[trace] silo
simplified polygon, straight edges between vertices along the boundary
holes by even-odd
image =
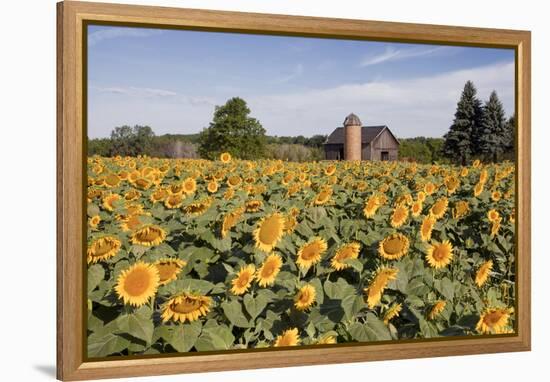
[[[362,124],[359,118],[355,114],[351,113],[345,118],[344,123],[344,160],[361,160],[362,139],[361,136]]]

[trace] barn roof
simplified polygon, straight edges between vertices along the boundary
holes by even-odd
[[[384,130],[388,126],[382,125],[378,126],[362,126],[362,130],[361,135],[363,144],[367,144],[369,143]],[[324,144],[344,144],[344,127],[337,127],[329,136]]]

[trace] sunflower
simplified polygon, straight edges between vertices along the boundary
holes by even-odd
[[[480,182],[478,182],[474,187],[474,196],[476,197],[480,195],[483,191],[484,189],[484,183]]]
[[[190,204],[184,207],[183,206],[183,211],[187,214],[191,215],[192,216],[199,216],[203,214],[210,208],[212,201],[210,198],[203,198]]]
[[[417,217],[421,214],[423,208],[423,204],[422,202],[417,200],[418,201],[413,202],[412,206],[411,207],[411,212],[412,216]]]
[[[298,330],[297,328],[293,328],[285,331],[280,335],[276,338],[273,346],[276,347],[281,347],[294,346],[299,345],[300,341]]]
[[[91,217],[90,216],[89,222],[89,226],[94,229],[98,227],[98,226],[101,221],[101,219],[99,215],[95,215]]]
[[[284,230],[284,217],[279,213],[275,213],[265,216],[258,224],[257,228],[254,231],[255,247],[269,253],[277,244],[281,240]]]
[[[284,218],[284,232],[287,233],[292,233],[297,225],[297,219],[293,215],[289,214]]]
[[[380,205],[380,203],[379,199],[376,195],[372,195],[367,201],[365,204],[363,211],[364,215],[367,219],[373,217],[378,209]]]
[[[270,286],[273,285],[282,265],[282,260],[280,256],[276,254],[271,254],[266,258],[261,266],[258,270],[256,274],[256,279],[258,280],[258,284],[262,287]]]
[[[479,287],[483,286],[485,284],[489,277],[493,267],[493,261],[491,260],[487,260],[489,261],[484,262],[478,269],[476,273],[475,280],[476,285]]]
[[[242,266],[236,276],[231,282],[232,285],[231,292],[237,295],[242,295],[247,291],[251,284],[254,278],[255,272],[255,266],[252,264],[248,264],[250,265]]]
[[[212,299],[207,296],[186,292],[180,294],[171,298],[163,305],[162,318],[163,322],[166,322],[172,319],[177,322],[185,323],[187,321],[191,322],[197,320],[201,317],[206,315],[210,311],[210,307],[212,303]]]
[[[439,300],[434,303],[428,315],[429,320],[433,320],[445,309],[446,305],[446,301],[442,300]]]
[[[103,198],[102,205],[105,210],[112,212],[115,208],[115,203],[123,198],[120,195],[116,194],[109,194]]]
[[[164,259],[157,260],[154,264],[158,271],[159,275],[159,285],[165,285],[171,281],[176,280],[178,275],[186,264],[186,262],[182,260],[174,258],[162,258]]]
[[[162,228],[158,226],[154,225],[148,225],[137,230],[133,233],[131,237],[131,241],[133,244],[137,244],[145,246],[154,246],[158,245],[164,241],[166,237],[166,231]]]
[[[230,154],[227,152],[223,152],[225,153],[221,153],[220,157],[220,161],[223,163],[227,163],[231,162],[232,158]]]
[[[328,247],[326,242],[323,238],[317,237],[313,237],[310,241],[300,247],[297,254],[298,259],[296,261],[297,264],[301,269],[306,270],[313,265],[319,262],[321,259],[322,254],[326,251]]]
[[[136,214],[137,215],[129,215],[122,218],[120,225],[122,231],[124,232],[133,231],[139,228],[143,223],[140,219],[140,215]]]
[[[226,190],[223,195],[224,200],[228,200],[232,199],[235,195],[235,190],[231,188],[230,188]]]
[[[297,310],[303,311],[308,309],[315,302],[316,294],[316,289],[311,285],[307,284],[300,288],[294,299],[294,305]]]
[[[396,279],[398,273],[398,269],[394,268],[382,268],[377,271],[375,276],[367,288],[364,289],[364,293],[366,294],[368,307],[371,309],[378,304],[381,299],[383,292],[387,286],[388,282]]]
[[[381,257],[385,259],[391,260],[395,260],[399,259],[404,256],[408,253],[409,245],[409,239],[401,233],[395,233],[388,236],[381,241],[379,245],[378,252]]]
[[[207,188],[208,192],[213,193],[217,192],[218,188],[219,188],[218,184],[214,179],[207,184]]]
[[[453,247],[449,240],[446,240],[440,243],[434,242],[428,249],[426,255],[426,259],[431,267],[438,269],[447,266],[451,261],[453,257]]]
[[[197,187],[196,181],[194,178],[190,177],[189,177],[185,179],[182,185],[183,187],[183,192],[187,194],[187,195],[192,194],[196,191]]]
[[[334,175],[336,171],[336,166],[334,164],[330,164],[330,165],[326,167],[324,171],[325,175],[330,176]]]
[[[108,187],[116,187],[120,184],[121,180],[119,176],[115,174],[111,173],[104,177],[104,185],[106,185]]]
[[[395,208],[391,217],[390,223],[392,227],[397,228],[403,225],[407,219],[408,217],[409,211],[407,207],[403,204],[398,204]]]
[[[321,345],[326,344],[336,344],[337,342],[336,336],[328,334],[330,335],[325,335],[319,338],[316,343],[317,344]]]
[[[388,309],[384,315],[383,320],[386,325],[388,325],[390,321],[391,320],[396,317],[398,317],[402,309],[402,303],[398,303],[393,305]]]
[[[439,199],[431,206],[430,213],[435,219],[441,219],[445,214],[447,210],[448,206],[448,199],[445,197],[443,197]]]
[[[453,218],[458,220],[462,218],[468,214],[470,209],[467,201],[458,201],[455,205],[452,211]]]
[[[156,190],[152,192],[149,198],[151,202],[156,203],[162,201],[169,195],[169,191],[167,189],[163,188],[157,188]]]
[[[466,177],[469,173],[469,171],[467,167],[463,167],[460,172],[460,176],[462,177]]]
[[[144,305],[154,296],[158,288],[160,279],[158,269],[153,265],[139,261],[120,273],[117,280],[115,290],[119,298],[123,299],[124,303],[137,307]]]
[[[314,199],[314,204],[317,205],[322,205],[328,202],[331,198],[333,192],[331,188],[329,187],[325,187],[318,193]]]
[[[446,185],[448,194],[450,195],[456,192],[456,191],[460,185],[460,183],[459,179],[454,176],[451,176],[447,178],[446,177],[445,184]]]
[[[500,220],[500,216],[499,212],[494,209],[492,209],[488,211],[487,215],[488,219],[490,222],[494,222]]]
[[[139,188],[139,189],[146,190],[152,186],[152,184],[153,184],[151,180],[144,178],[138,178],[133,182],[135,186]]]
[[[227,181],[227,185],[230,187],[235,187],[239,186],[242,182],[242,178],[240,176],[236,175],[232,175],[228,177]]]
[[[96,239],[88,246],[87,253],[87,260],[88,264],[109,259],[113,257],[117,254],[121,247],[121,241],[113,236],[107,236]]]
[[[497,190],[498,191],[493,191],[491,194],[491,196],[492,200],[496,202],[500,200],[502,196],[502,194]]]
[[[360,250],[360,244],[356,242],[351,242],[353,243],[346,244],[342,246],[337,250],[335,255],[331,261],[331,267],[338,271],[350,266],[343,261],[350,259],[355,259],[358,257]]]
[[[436,191],[436,187],[433,183],[429,182],[427,183],[426,183],[424,187],[424,192],[427,194],[425,195],[430,195],[434,193]]]
[[[185,197],[184,195],[180,194],[172,194],[167,196],[164,202],[165,207],[172,209],[179,208],[182,204]]]
[[[241,207],[234,209],[234,210],[227,213],[225,215],[222,221],[221,234],[222,238],[225,238],[229,232],[238,222],[241,218],[244,211],[245,210]]]
[[[425,201],[426,197],[426,193],[423,191],[419,191],[417,194],[417,200],[422,203]]]
[[[436,221],[434,217],[430,215],[427,215],[423,220],[420,228],[420,232],[421,240],[425,242],[428,242],[431,238],[432,232],[435,225]]]
[[[504,308],[490,307],[485,309],[478,322],[476,326],[477,331],[483,334],[501,334],[506,332],[507,327],[510,316],[513,312],[513,308]]]
[[[258,212],[262,206],[263,204],[264,203],[260,200],[250,200],[246,202],[245,207],[247,212]]]
[[[141,196],[141,192],[138,191],[134,189],[132,189],[124,194],[124,199],[127,201],[133,201],[139,199]]]
[[[472,167],[474,168],[476,168],[480,167],[481,163],[482,162],[478,159],[477,159],[472,163]]]

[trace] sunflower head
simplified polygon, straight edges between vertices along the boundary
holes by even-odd
[[[184,207],[183,206],[183,211],[187,214],[193,216],[199,216],[203,214],[210,208],[212,201],[212,199],[208,198],[203,198],[188,205]]]
[[[418,201],[413,202],[412,206],[411,207],[411,212],[412,216],[417,217],[422,213],[423,205],[423,203],[422,202],[417,200]]]
[[[179,208],[182,204],[185,197],[185,195],[181,194],[171,194],[166,197],[166,198],[164,202],[166,208],[172,209]]]
[[[478,182],[474,187],[474,196],[476,197],[480,195],[483,191],[484,189],[484,183],[480,182]]]
[[[160,279],[158,270],[154,265],[145,263],[140,261],[134,264],[125,270],[119,275],[115,289],[118,296],[120,298],[127,304],[138,307],[143,305],[148,302],[150,298],[154,297],[158,287]]]
[[[191,322],[197,320],[201,317],[206,315],[210,311],[210,307],[212,303],[212,299],[210,297],[186,292],[180,294],[169,299],[163,306],[161,317],[164,323],[170,320],[177,322],[185,323],[187,321]]]
[[[293,328],[291,329],[285,330],[282,334],[277,337],[275,341],[273,346],[276,347],[281,347],[294,346],[299,345],[300,342],[299,333],[297,328]]]
[[[255,200],[250,200],[246,202],[245,207],[247,212],[258,212],[263,205],[263,203],[261,200],[253,199]]]
[[[489,277],[493,267],[493,261],[491,260],[487,260],[489,261],[484,262],[478,269],[475,276],[475,282],[478,287],[480,287],[484,285],[487,281]]]
[[[245,293],[251,285],[255,275],[255,266],[252,264],[248,264],[250,265],[243,266],[239,271],[236,276],[231,282],[232,285],[231,292],[236,295],[241,295]]]
[[[297,265],[303,270],[307,270],[313,265],[317,263],[321,260],[321,257],[328,248],[326,241],[322,238],[318,237],[315,237],[305,244],[299,249],[297,254],[298,258],[296,261]]]
[[[436,219],[431,215],[429,215],[424,218],[420,227],[420,232],[421,240],[424,242],[428,242],[431,238],[432,232],[436,222]]]
[[[98,227],[98,226],[101,221],[101,219],[99,215],[95,215],[91,217],[90,216],[89,222],[89,226],[94,229]]]
[[[186,262],[182,260],[175,258],[165,258],[156,261],[153,265],[157,268],[159,275],[159,285],[165,285],[171,281],[176,280],[178,275],[186,264]]]
[[[408,238],[404,235],[400,233],[395,233],[388,236],[381,241],[379,245],[378,252],[381,257],[385,259],[391,260],[395,260],[399,259],[407,254],[409,249],[409,242]]]
[[[349,267],[349,264],[345,264],[345,260],[350,259],[357,259],[360,251],[360,244],[356,242],[346,244],[342,245],[336,252],[335,256],[331,259],[331,267],[338,271]]]
[[[224,152],[220,154],[220,161],[223,163],[227,163],[231,162],[232,158],[229,152]]]
[[[383,293],[389,281],[396,279],[398,273],[398,269],[394,268],[384,268],[379,269],[370,283],[368,287],[364,289],[364,291],[368,306],[371,309],[375,307],[380,301]]]
[[[364,216],[368,219],[374,216],[380,205],[380,203],[379,199],[376,195],[372,195],[367,201],[365,204],[363,211]]]
[[[409,211],[405,204],[398,204],[395,208],[392,214],[391,218],[390,223],[392,227],[397,228],[403,225],[406,221],[408,217]]]
[[[298,290],[298,292],[295,296],[294,301],[294,305],[296,309],[302,311],[306,310],[314,304],[316,296],[316,290],[312,285],[306,284]]]
[[[112,258],[117,254],[121,247],[121,242],[118,238],[111,236],[106,236],[97,239],[92,242],[88,247],[87,252],[87,260],[88,264],[106,260]]]
[[[103,198],[102,205],[104,209],[110,212],[114,211],[116,207],[116,202],[122,199],[121,195],[115,194],[109,194]]]
[[[256,274],[256,278],[258,281],[259,286],[263,287],[270,286],[274,284],[277,276],[280,271],[282,264],[282,260],[280,256],[276,254],[271,254],[266,258],[261,266],[258,270]]]
[[[437,300],[433,305],[429,312],[428,317],[431,320],[433,320],[445,309],[446,305],[446,301],[442,300]]]
[[[159,226],[153,225],[147,225],[133,232],[131,239],[131,243],[146,246],[155,246],[161,244],[165,239],[167,234],[165,230]]]
[[[456,203],[454,207],[452,212],[453,218],[458,220],[462,218],[468,214],[470,210],[468,202],[466,201],[461,200]]]
[[[430,210],[430,214],[436,219],[441,219],[445,214],[447,210],[448,206],[448,199],[445,197],[441,197],[443,198],[438,199],[433,205]]]
[[[402,303],[398,303],[393,305],[388,309],[384,315],[383,320],[386,325],[388,325],[391,320],[396,317],[398,317],[402,309]]]
[[[184,193],[190,195],[188,194],[192,194],[196,191],[197,187],[196,180],[194,179],[195,178],[189,177],[185,179],[182,185]]]
[[[330,201],[331,198],[333,193],[332,188],[328,187],[324,187],[316,196],[314,199],[314,204],[317,205],[321,205],[325,204]]]
[[[477,331],[483,334],[500,334],[505,333],[507,328],[510,317],[513,312],[513,308],[490,307],[485,309],[480,318],[476,326]]]
[[[219,187],[217,182],[214,179],[207,184],[207,190],[209,193],[213,193],[217,192]]]
[[[244,209],[242,208],[237,208],[232,211],[226,213],[222,221],[221,234],[222,238],[225,238],[231,229],[238,223],[241,218],[243,213],[244,213]]]
[[[255,246],[261,250],[270,253],[281,239],[284,231],[285,218],[279,213],[274,213],[266,216],[258,222],[258,225],[254,232]]]
[[[488,210],[487,217],[490,222],[494,222],[499,220],[500,219],[500,215],[499,212],[494,209]]]
[[[453,247],[449,240],[446,240],[440,243],[436,242],[431,244],[426,253],[426,259],[429,265],[434,268],[438,269],[447,266],[451,261],[453,257]]]

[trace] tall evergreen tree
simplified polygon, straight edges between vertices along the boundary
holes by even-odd
[[[199,153],[203,158],[214,159],[218,157],[221,152],[229,152],[232,156],[242,159],[259,159],[265,155],[266,141],[265,130],[258,120],[249,116],[250,110],[244,100],[237,97],[228,100],[224,106],[216,106],[212,122],[209,127],[204,129],[199,136]]]
[[[507,154],[511,154],[509,156],[513,157],[515,153],[515,145],[516,125],[516,121],[515,114],[508,119],[508,120],[506,124],[506,149],[505,149]]]
[[[479,138],[479,146],[481,154],[488,160],[496,162],[508,148],[510,139],[508,125],[506,120],[503,106],[498,97],[497,93],[493,91],[490,96],[483,109],[482,126],[481,136]]]
[[[465,165],[470,158],[477,154],[478,138],[482,112],[481,103],[477,97],[477,91],[474,85],[471,81],[467,81],[465,85],[456,109],[453,123],[450,127],[449,131],[444,136],[445,140],[442,150],[443,154],[451,160]]]

